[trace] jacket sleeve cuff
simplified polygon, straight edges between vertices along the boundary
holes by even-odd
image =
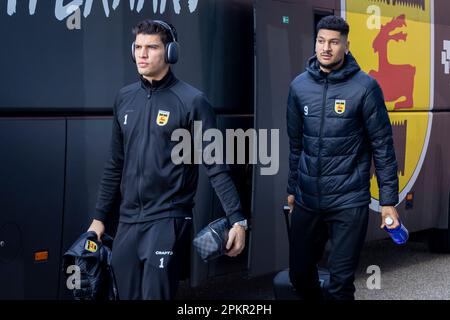
[[[107,219],[107,213],[104,212],[97,209],[96,208],[94,215],[94,217],[93,218],[97,220],[102,221],[104,224]]]
[[[295,188],[294,188],[290,186],[288,186],[287,189],[287,193],[290,195],[295,195]]]
[[[230,225],[232,225],[237,222],[240,221],[244,220],[246,219],[243,214],[239,211],[237,211],[227,216],[227,217],[230,223]]]
[[[380,198],[380,206],[393,206],[397,205],[399,201],[398,194],[396,195],[398,196],[391,196],[389,197],[381,195]]]
[[[390,206],[394,207],[398,204],[396,203],[388,203],[380,202],[380,206]]]

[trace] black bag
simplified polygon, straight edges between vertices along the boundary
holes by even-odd
[[[274,298],[277,300],[299,300],[300,298],[297,293],[290,280],[289,273],[289,269],[285,269],[277,273],[273,280],[274,294]],[[322,294],[323,293],[325,297],[327,293],[326,288],[329,286],[330,274],[328,270],[323,268],[318,267],[318,271],[320,286],[322,290]]]
[[[211,222],[198,233],[193,240],[193,244],[201,258],[206,262],[212,260],[221,256],[226,253],[226,244],[228,240],[228,233],[230,228],[230,224],[227,217],[222,217]]]

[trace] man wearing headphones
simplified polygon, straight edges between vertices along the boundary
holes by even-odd
[[[182,273],[186,271],[190,248],[190,236],[193,202],[198,180],[198,167],[194,164],[173,164],[171,157],[172,148],[178,143],[171,140],[172,132],[179,128],[188,129],[193,137],[194,121],[201,121],[203,129],[215,128],[216,122],[213,109],[203,93],[175,77],[169,66],[178,61],[179,47],[175,28],[164,21],[146,20],[137,24],[133,30],[135,38],[132,48],[132,54],[141,80],[121,89],[115,100],[110,156],[105,167],[99,191],[95,215],[89,231],[95,231],[100,238],[104,231],[104,223],[110,215],[114,203],[117,198],[121,199],[119,224],[112,251],[112,264],[116,277],[120,299],[173,299]],[[229,256],[234,257],[244,249],[246,222],[243,216],[237,191],[229,175],[228,166],[220,164],[205,164],[206,171],[231,224],[227,246]]]

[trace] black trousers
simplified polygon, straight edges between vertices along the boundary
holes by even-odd
[[[120,223],[113,243],[112,256],[112,264],[116,278],[119,296],[121,300],[141,299],[150,300],[165,300],[174,299],[180,278],[189,266],[188,264],[190,251],[191,225],[191,220],[187,218],[165,218],[154,221],[132,224]]]
[[[290,259],[290,279],[301,299],[309,300],[318,299],[337,299],[341,300],[354,299],[354,276],[367,231],[369,207],[365,206],[330,212],[315,212],[307,210],[296,205],[292,213],[291,220]],[[330,273],[330,281],[326,297],[323,296],[319,281],[317,263],[321,260],[328,238],[331,245],[328,261],[328,266]]]

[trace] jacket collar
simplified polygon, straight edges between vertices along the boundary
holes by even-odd
[[[151,82],[146,79],[141,75],[140,77],[141,83],[142,88],[149,90],[161,90],[169,87],[177,80],[175,76],[172,72],[170,68],[169,69],[165,76],[160,80],[154,80]]]
[[[346,80],[361,70],[361,69],[357,62],[350,52],[344,58],[344,63],[342,67],[338,70],[334,70],[330,73],[326,73],[321,70],[319,64],[317,57],[315,55],[308,60],[306,69],[309,74],[317,81],[322,81],[326,78],[331,82],[342,82]]]

